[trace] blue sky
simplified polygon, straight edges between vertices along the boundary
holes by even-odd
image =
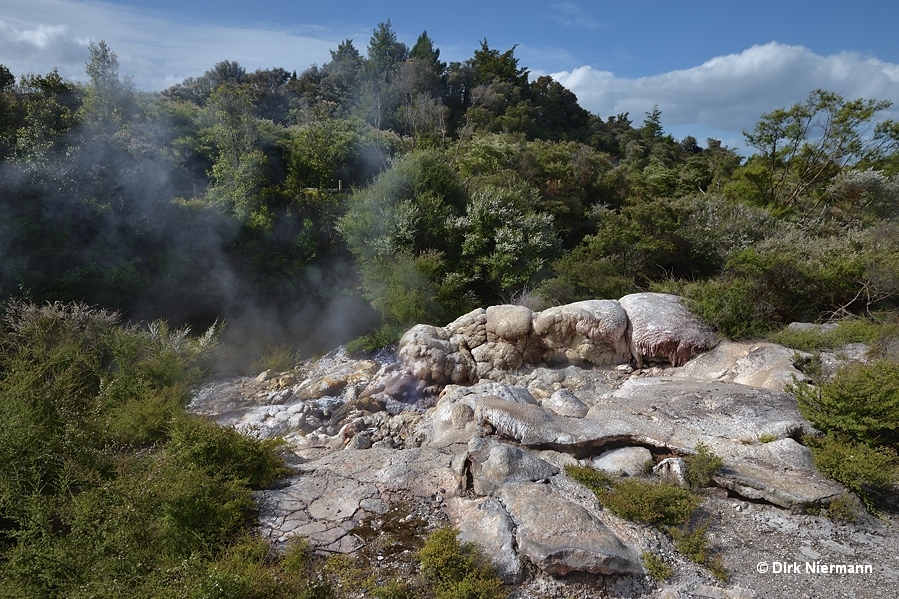
[[[132,76],[139,89],[158,90],[203,72],[222,60],[236,60],[248,69],[277,66],[300,72],[311,64],[323,64],[340,41],[350,37],[363,54],[375,25],[389,18],[400,39],[411,46],[420,32],[426,29],[448,62],[468,59],[484,37],[501,52],[517,44],[516,57],[535,74],[550,74],[577,94],[582,106],[603,117],[628,111],[637,123],[658,103],[665,129],[679,138],[690,133],[701,140],[715,136],[734,148],[742,145],[741,130],[751,128],[762,113],[802,100],[810,90],[820,87],[849,96],[892,100],[899,107],[899,43],[894,32],[899,19],[899,4],[893,0],[841,2],[643,0],[635,2],[538,1],[498,2],[460,0],[442,4],[385,0],[369,2],[255,0],[239,2],[223,0],[129,0],[102,2],[75,0],[0,0],[0,61],[17,74],[28,72],[45,73],[55,66],[66,77],[83,81],[88,41],[105,40],[120,59],[121,73]]]

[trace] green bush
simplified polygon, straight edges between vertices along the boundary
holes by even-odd
[[[849,364],[840,368],[830,380],[817,387],[799,383],[792,386],[791,390],[796,395],[801,413],[817,427],[825,432],[834,431],[846,435],[858,443],[874,447],[883,445],[895,449],[899,448],[899,363],[883,360],[870,364]]]
[[[262,554],[266,544],[244,540],[253,512],[251,488],[261,488],[285,472],[276,441],[259,441],[186,414],[182,408],[189,384],[197,381],[215,344],[214,333],[193,339],[185,330],[171,331],[161,322],[146,328],[120,327],[114,314],[81,305],[33,305],[10,303],[0,328],[0,394],[4,404],[0,421],[0,595],[90,597],[133,595],[150,597],[208,595],[218,588],[227,596],[269,596],[278,584]]]
[[[684,286],[684,295],[688,306],[693,313],[716,328],[718,332],[730,339],[740,339],[764,336],[770,330],[775,311],[765,296],[765,292],[756,281],[740,278],[720,277],[716,279],[689,283]]]
[[[712,480],[712,476],[722,465],[722,459],[716,455],[704,444],[700,442],[696,445],[695,449],[696,453],[686,456],[685,461],[687,465],[687,471],[686,478],[691,489],[695,491],[703,487],[709,486]]]
[[[688,521],[699,503],[699,497],[687,490],[669,483],[656,483],[631,478],[615,479],[607,474],[588,467],[570,465],[565,468],[565,474],[584,485],[596,494],[603,506],[618,516],[628,520],[657,525],[670,525],[681,524]]]
[[[686,524],[681,527],[671,527],[668,531],[674,542],[675,548],[694,562],[707,567],[712,575],[725,583],[728,577],[719,556],[712,556],[709,552],[707,532],[709,521],[702,524],[692,528]]]
[[[603,494],[600,498],[603,505],[616,515],[628,520],[657,525],[673,525],[685,523],[690,519],[699,502],[699,497],[687,490],[672,484],[647,482],[634,479],[626,479],[616,483],[614,489]]]
[[[505,597],[507,593],[501,579],[486,563],[486,559],[474,543],[462,543],[458,540],[457,531],[451,528],[442,528],[433,532],[426,541],[419,554],[422,574],[437,599],[495,599]]]
[[[641,559],[646,570],[652,578],[661,581],[665,581],[670,578],[672,574],[672,570],[664,561],[660,556],[652,552],[644,551],[641,555]]]
[[[857,523],[864,511],[864,509],[858,498],[850,494],[846,494],[836,498],[830,502],[827,507],[827,517],[834,522]]]
[[[899,480],[899,459],[895,450],[885,447],[874,448],[853,441],[847,437],[831,432],[825,438],[805,437],[804,441],[811,451],[815,465],[824,474],[842,483],[859,496],[869,509],[875,510],[877,502],[884,494],[894,492]]]
[[[182,417],[175,421],[170,430],[171,440],[166,448],[179,468],[189,469],[196,468],[217,476],[244,482],[250,489],[261,489],[269,486],[278,478],[290,474],[279,454],[281,441],[274,439],[259,440],[231,428],[217,426],[215,422],[196,417]]]

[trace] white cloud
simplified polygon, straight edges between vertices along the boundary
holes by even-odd
[[[633,121],[639,124],[656,103],[661,110],[663,126],[680,130],[689,125],[731,134],[735,140],[743,129],[751,129],[762,114],[804,100],[810,91],[820,88],[836,92],[847,98],[865,97],[891,101],[899,107],[899,65],[850,52],[821,56],[804,47],[772,43],[754,46],[740,53],[716,57],[696,67],[634,79],[620,78],[613,73],[584,66],[568,71],[553,73],[552,77],[570,89],[577,95],[582,106],[603,117],[629,112]]]
[[[594,30],[599,29],[603,26],[591,15],[572,2],[562,2],[548,5],[554,12],[548,17],[562,25],[570,27],[579,27]]]
[[[84,65],[88,58],[87,42],[105,40],[118,57],[122,75],[131,75],[139,88],[157,91],[190,76],[198,76],[221,60],[236,60],[249,70],[278,66],[290,69],[302,70],[314,63],[320,64],[330,59],[329,50],[336,47],[343,38],[313,26],[291,29],[263,26],[231,27],[188,22],[171,14],[139,12],[111,3],[64,0],[0,0],[0,60],[15,74],[30,72],[45,73],[56,67],[63,76],[77,80],[85,80]]]

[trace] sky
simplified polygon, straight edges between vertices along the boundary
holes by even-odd
[[[893,101],[897,110],[882,117],[899,116],[899,43],[894,30],[899,22],[899,4],[892,0],[818,1],[764,0],[745,2],[682,0],[593,1],[521,0],[513,2],[459,0],[437,3],[388,0],[359,2],[284,0],[119,0],[104,2],[81,0],[0,0],[0,61],[15,74],[48,72],[55,66],[64,77],[84,82],[89,42],[104,40],[118,56],[121,74],[131,76],[139,89],[156,92],[192,76],[199,76],[221,60],[234,60],[248,69],[279,67],[298,72],[330,61],[330,51],[347,38],[364,54],[375,26],[389,19],[400,40],[411,46],[425,29],[447,62],[468,60],[483,40],[502,52],[516,45],[515,55],[533,76],[549,74],[574,92],[583,106],[604,119],[627,111],[638,126],[657,104],[665,131],[680,139],[689,134],[703,142],[709,136],[744,151],[743,130],[751,130],[762,114],[802,101],[815,88],[829,89],[849,98],[873,98]]]

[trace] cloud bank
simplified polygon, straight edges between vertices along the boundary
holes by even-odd
[[[335,48],[344,37],[314,26],[289,28],[272,26],[236,27],[190,22],[166,13],[138,11],[102,2],[73,2],[69,0],[32,0],[26,4],[19,0],[0,0],[0,60],[16,75],[31,72],[45,74],[55,67],[66,79],[85,80],[84,66],[89,57],[88,42],[104,40],[118,56],[121,74],[131,75],[139,89],[161,90],[190,76],[199,76],[221,60],[235,60],[249,70],[272,67],[302,70],[314,63],[320,64],[330,59],[329,50]]]
[[[820,88],[836,92],[848,98],[873,98],[892,101],[899,108],[899,65],[850,52],[821,56],[804,47],[771,42],[763,45],[757,45],[737,54],[715,57],[696,67],[633,79],[617,77],[614,73],[583,66],[572,70],[552,73],[551,76],[576,94],[582,106],[603,117],[628,112],[635,123],[641,123],[645,113],[658,105],[662,112],[662,121],[666,129],[688,125],[739,135],[743,129],[752,129],[762,114],[804,100],[810,91]]]

